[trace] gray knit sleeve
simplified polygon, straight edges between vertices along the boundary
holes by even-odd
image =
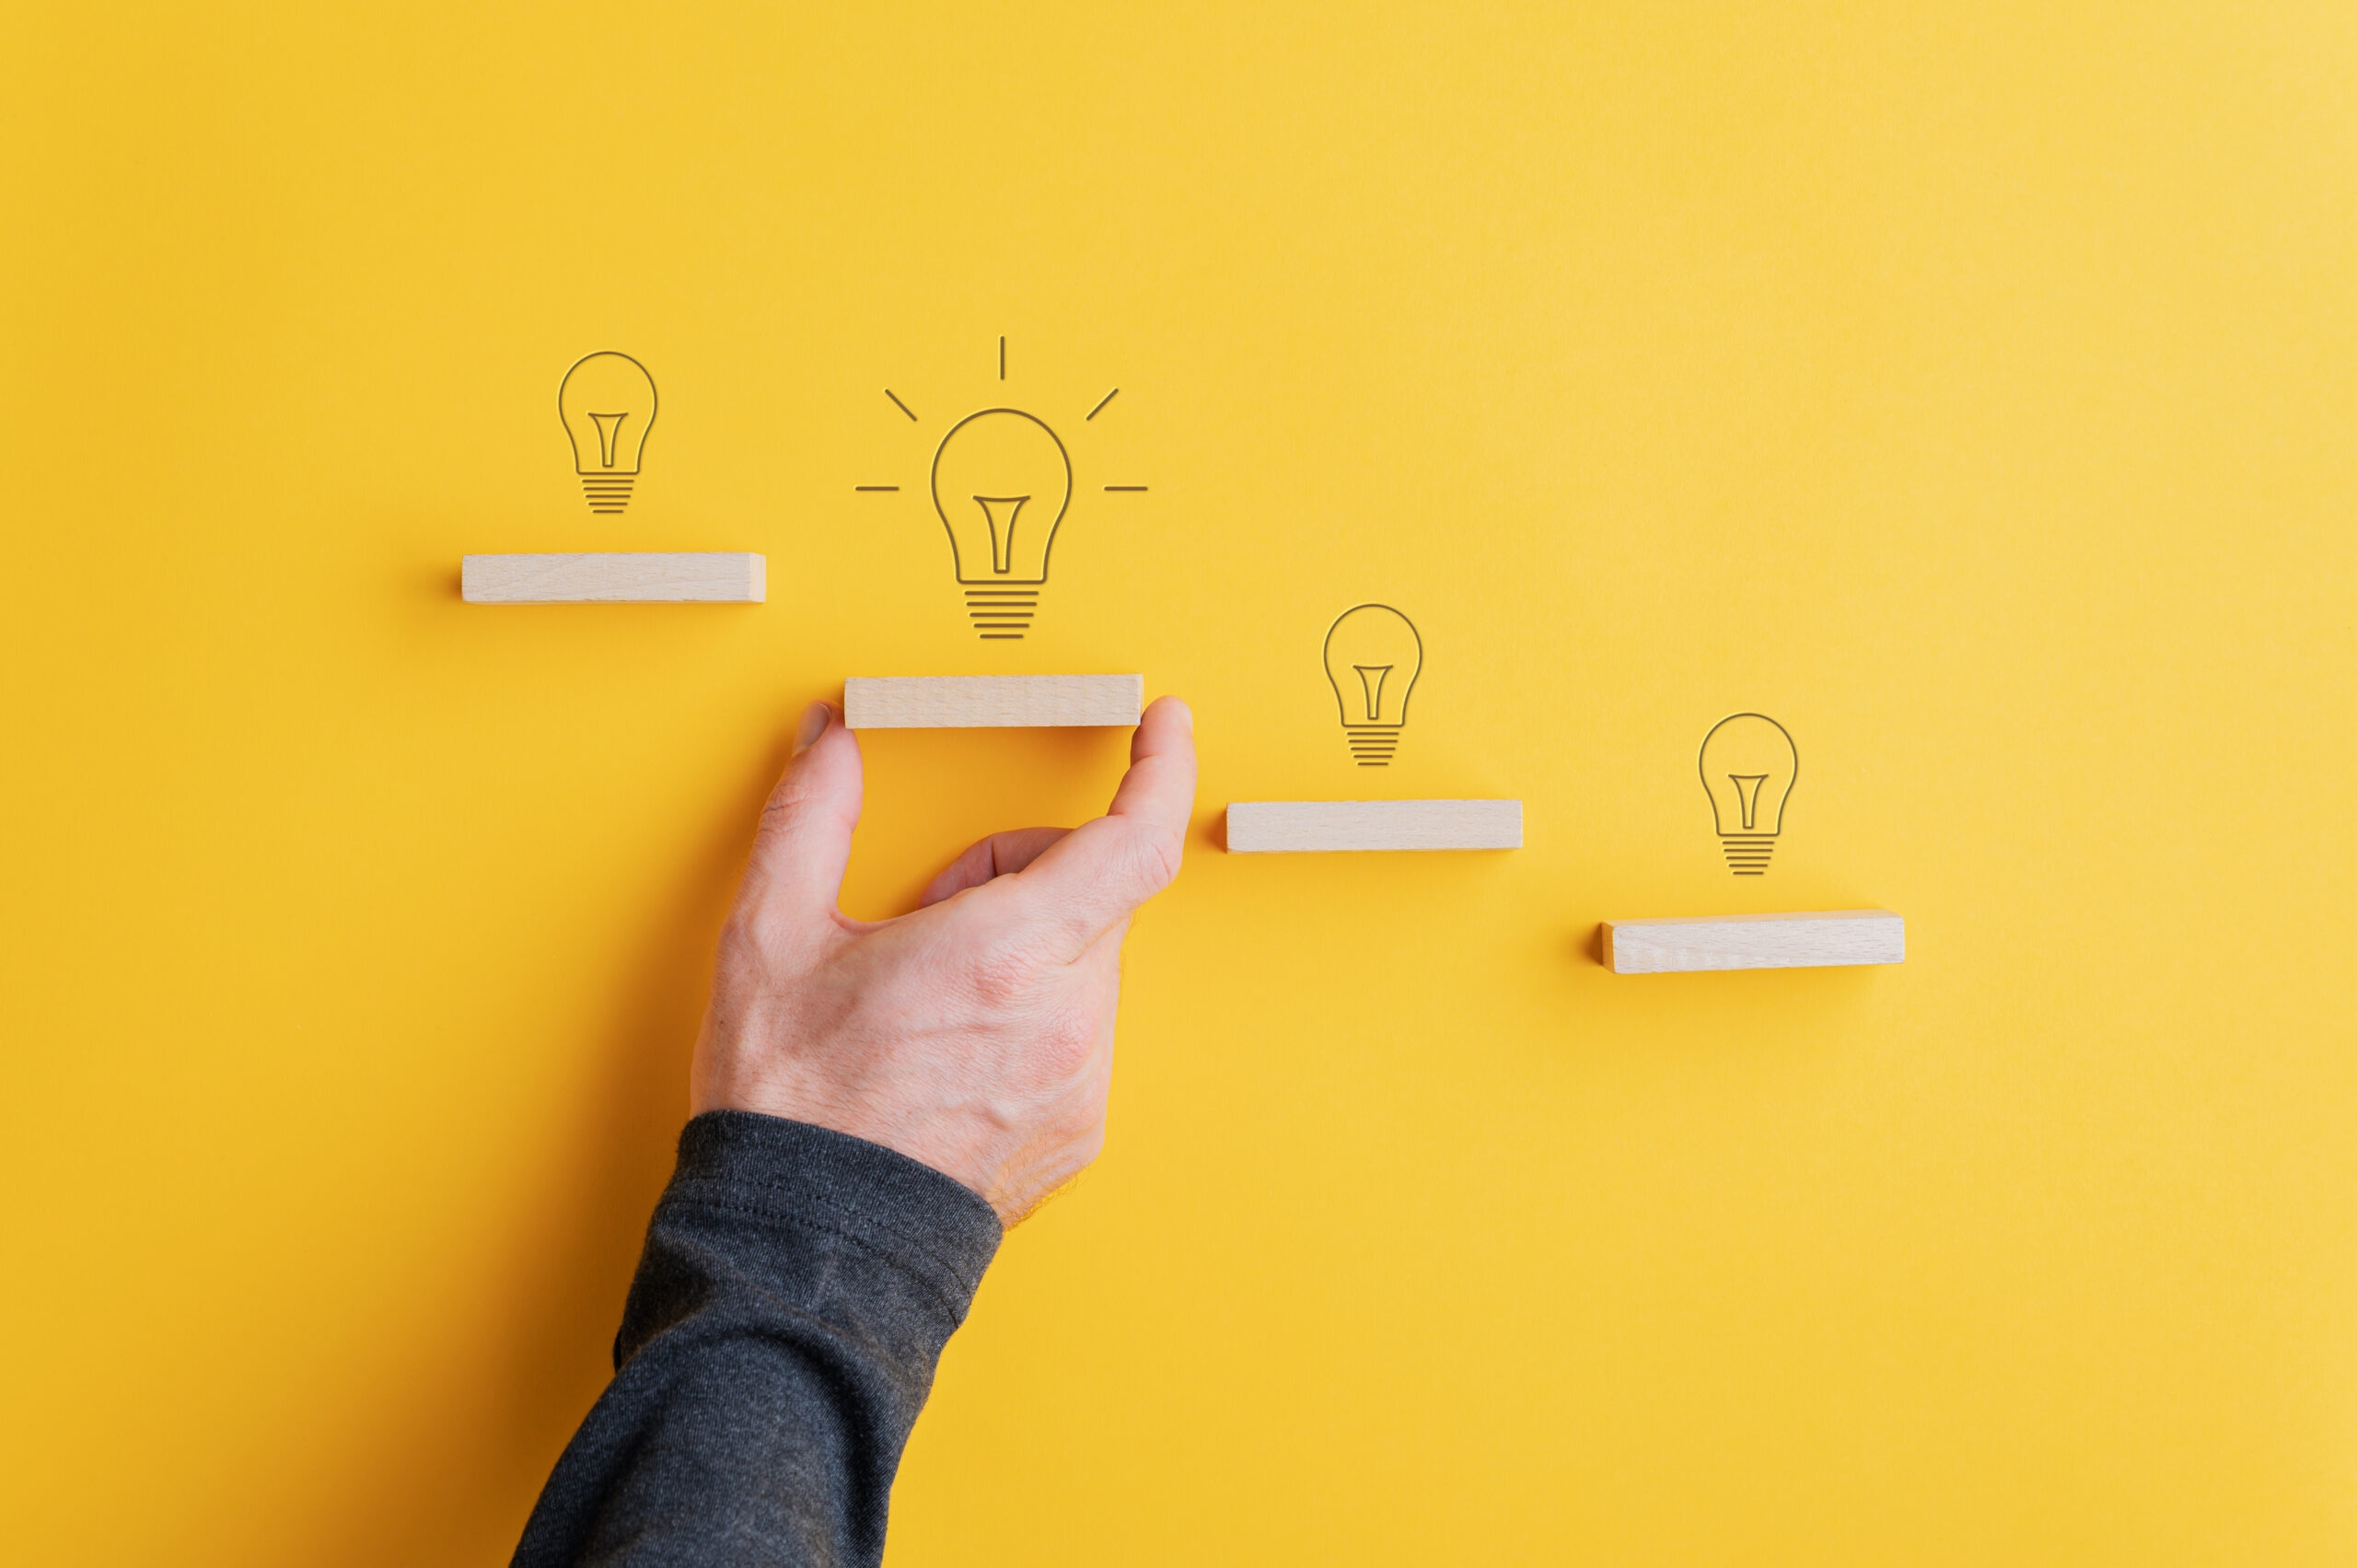
[[[992,1208],[954,1179],[886,1148],[814,1126],[740,1111],[697,1116],[681,1133],[677,1169],[656,1211],[616,1343],[616,1375],[563,1455],[529,1520],[514,1561],[517,1567],[876,1564],[881,1560],[891,1480],[945,1342],[962,1318],[1003,1235]]]

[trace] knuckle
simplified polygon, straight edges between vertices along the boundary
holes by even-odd
[[[794,912],[782,900],[770,897],[750,897],[741,900],[725,922],[720,939],[721,951],[749,958],[773,958],[793,947],[800,924]]]
[[[775,947],[782,933],[778,929],[780,923],[764,908],[740,906],[730,914],[724,924],[718,939],[718,951],[726,958],[747,959],[759,958]]]
[[[1036,983],[1036,966],[1032,958],[1016,947],[998,947],[977,957],[969,969],[968,984],[976,1000],[986,1008],[995,1011],[1017,1007],[1030,997]]]
[[[1072,1076],[1085,1067],[1093,1055],[1097,1035],[1097,1020],[1093,1014],[1066,1006],[1051,1015],[1040,1030],[1039,1045],[1045,1065],[1060,1078]]]
[[[1126,849],[1130,868],[1140,884],[1149,886],[1157,891],[1174,880],[1180,865],[1182,847],[1179,836],[1165,827],[1142,825],[1130,835]]]
[[[760,825],[764,828],[780,829],[787,824],[809,793],[807,787],[799,781],[788,778],[776,785],[765,801],[761,813]]]
[[[790,772],[776,784],[764,802],[758,827],[772,831],[790,830],[806,810],[815,807],[825,798],[828,792],[806,771]]]

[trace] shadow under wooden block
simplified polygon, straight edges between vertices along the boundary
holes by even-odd
[[[602,603],[761,603],[765,601],[766,557],[755,552],[604,552],[466,555],[462,558],[461,596],[467,602],[491,604]]]
[[[1905,958],[1904,922],[1900,915],[1881,909],[1710,917],[1678,917],[1603,922],[1602,961],[1613,972],[1620,974],[1904,963]]]
[[[1522,802],[1513,799],[1233,802],[1226,808],[1226,848],[1231,854],[1519,849],[1522,845]]]
[[[1134,726],[1140,721],[1143,703],[1143,674],[1096,675],[849,678],[844,686],[844,720],[850,728],[978,727]]]

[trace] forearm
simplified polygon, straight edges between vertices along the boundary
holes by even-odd
[[[880,1560],[891,1480],[944,1343],[961,1319],[1002,1233],[990,1206],[953,1180],[888,1150],[819,1128],[739,1111],[698,1116],[682,1134],[679,1169],[658,1205],[616,1344],[617,1374],[561,1459],[532,1516],[515,1560],[519,1568],[592,1563],[871,1564]]]

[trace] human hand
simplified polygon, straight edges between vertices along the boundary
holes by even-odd
[[[916,912],[879,923],[850,919],[837,906],[864,788],[860,748],[830,704],[816,703],[804,714],[795,754],[766,806],[740,893],[720,940],[713,993],[691,1065],[691,1109],[740,1109],[809,1122],[888,1146],[948,1175],[982,1196],[1011,1226],[1101,1151],[1111,1064],[1120,945],[1135,908],[1169,883],[1178,869],[1196,781],[1190,709],[1169,696],[1148,706],[1133,737],[1131,763],[1107,814],[1073,830],[1036,828],[994,834],[969,848],[929,886]]]

